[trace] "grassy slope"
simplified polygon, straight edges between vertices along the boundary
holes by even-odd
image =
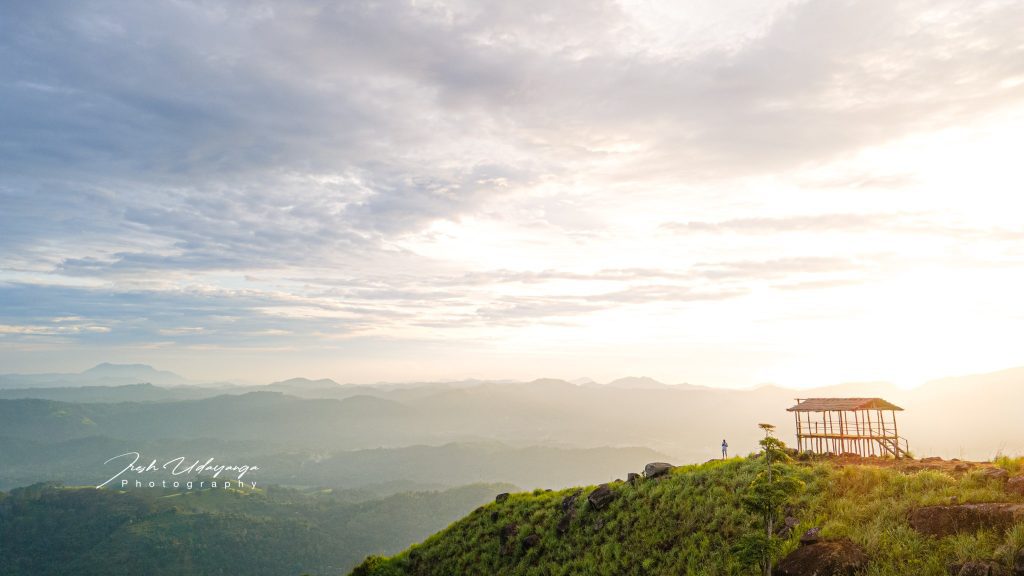
[[[762,463],[755,459],[733,459],[728,461],[676,468],[667,479],[642,481],[636,488],[624,483],[612,484],[617,497],[606,509],[597,512],[585,504],[585,496],[593,487],[584,488],[569,532],[560,537],[555,528],[561,516],[560,503],[572,490],[515,494],[503,504],[490,503],[422,543],[392,558],[369,557],[353,574],[380,576],[416,574],[505,574],[528,575],[611,574],[677,574],[712,575],[755,574],[756,569],[740,565],[732,549],[739,536],[755,527],[755,519],[741,507],[740,497]],[[973,471],[958,477],[935,470],[905,472],[891,468],[860,465],[839,467],[826,463],[795,465],[794,470],[806,487],[788,506],[801,523],[786,543],[784,553],[796,548],[799,535],[812,526],[821,526],[823,537],[848,537],[863,547],[872,559],[868,575],[944,576],[948,564],[955,561],[1008,558],[1024,545],[1024,523],[1005,534],[988,532],[937,539],[919,535],[908,526],[907,513],[916,506],[948,503],[954,495],[962,503],[1016,500],[1003,492],[1002,486]],[[502,556],[498,537],[504,526],[516,523],[518,530],[511,553]],[[528,550],[522,546],[523,539],[534,532],[540,537],[540,544]],[[1000,462],[1019,474],[1022,460]]]

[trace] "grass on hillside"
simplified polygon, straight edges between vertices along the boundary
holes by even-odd
[[[576,490],[513,494],[505,503],[490,503],[420,544],[391,558],[369,557],[353,574],[357,576],[387,576],[441,574],[572,575],[677,574],[717,576],[757,574],[757,568],[740,564],[734,549],[742,534],[758,529],[757,520],[741,506],[741,495],[764,464],[757,458],[736,458],[731,460],[676,468],[665,479],[643,480],[635,487],[625,483],[611,484],[617,498],[604,510],[593,510],[584,500],[593,487],[583,487],[569,531],[559,536],[556,527],[562,517],[561,502]],[[866,550],[871,559],[867,576],[944,576],[950,563],[971,560],[1009,560],[1024,544],[1024,523],[1004,534],[987,531],[938,539],[916,533],[907,522],[909,510],[924,505],[1024,500],[1007,495],[999,484],[975,470],[959,477],[932,470],[906,473],[894,468],[859,465],[838,467],[825,462],[794,464],[791,472],[804,483],[804,489],[787,504],[787,511],[801,521],[784,545],[783,555],[797,547],[800,534],[812,527],[821,527],[823,538],[848,537]],[[996,464],[1016,474],[1024,468],[1024,459],[1003,458]],[[513,523],[518,530],[504,553],[500,541],[501,530]],[[540,543],[528,548],[522,541],[535,533]]]

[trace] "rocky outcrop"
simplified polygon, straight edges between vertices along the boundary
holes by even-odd
[[[606,507],[614,498],[614,493],[608,485],[609,484],[602,484],[588,495],[587,500],[591,507],[596,510],[600,510]]]
[[[774,573],[778,576],[853,576],[860,573],[867,567],[868,558],[862,549],[851,541],[846,539],[820,541],[814,544],[799,547],[779,562]]]
[[[1008,479],[1005,488],[1008,493],[1014,494],[1020,496],[1024,496],[1024,476],[1016,476]]]
[[[646,465],[644,469],[644,476],[648,478],[655,478],[668,473],[674,466],[670,464],[662,462],[653,462]]]
[[[994,467],[990,467],[982,469],[979,473],[983,478],[998,482],[1006,482],[1009,477],[1009,472],[1005,469]]]
[[[915,509],[909,514],[909,521],[912,528],[924,534],[940,537],[961,533],[975,532],[981,529],[990,529],[1005,530],[1017,522],[1024,521],[1024,504],[996,503],[985,503],[983,504],[964,504],[952,506],[932,506]]]
[[[496,496],[495,501],[497,503],[502,503],[509,499],[510,494],[508,493],[501,493]]]

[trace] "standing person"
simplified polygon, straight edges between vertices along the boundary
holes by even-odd
[[[727,459],[728,448],[728,444],[725,439],[724,440],[723,438],[721,447],[722,451],[722,460]]]

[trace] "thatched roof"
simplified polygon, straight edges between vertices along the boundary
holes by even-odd
[[[902,411],[903,409],[881,398],[810,398],[806,399],[798,399],[798,404],[786,410],[796,412],[852,411],[869,410],[887,410]]]

